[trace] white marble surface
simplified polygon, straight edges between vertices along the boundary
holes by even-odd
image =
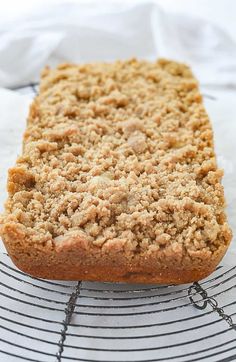
[[[225,188],[225,192],[228,206],[227,209],[230,225],[236,235],[236,156],[236,131],[235,108],[236,91],[217,90],[202,88],[204,94],[209,95],[215,99],[211,99],[205,96],[205,104],[209,113],[214,127],[216,152],[217,153],[219,165],[225,170],[224,182]],[[28,109],[30,98],[26,96],[19,95],[15,92],[0,89],[0,146],[0,209],[6,197],[5,184],[6,186],[7,169],[14,164],[15,159],[21,148],[21,139],[23,131],[25,127],[25,121]],[[229,250],[224,260],[224,263],[233,264],[236,254],[236,244],[234,239]],[[0,251],[5,250],[0,240]]]
[[[6,185],[7,171],[10,166],[14,165],[15,160],[18,154],[19,155],[21,151],[21,147],[22,135],[24,131],[26,123],[26,118],[30,101],[30,97],[17,94],[14,92],[3,89],[0,88],[0,213],[3,209],[3,204],[6,199]],[[5,250],[0,239],[0,252]]]
[[[215,141],[215,147],[219,166],[224,169],[224,175],[223,182],[225,189],[225,193],[227,204],[227,213],[230,225],[233,231],[236,236],[236,161],[235,154],[236,156],[236,129],[235,108],[236,91],[222,90],[214,91],[211,89],[203,89],[203,92],[215,96],[215,100],[205,98],[205,104],[213,125]],[[236,247],[235,238],[233,238],[230,248],[223,261],[224,264],[235,265]]]

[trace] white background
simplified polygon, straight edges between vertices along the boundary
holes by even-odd
[[[202,91],[215,98],[205,98],[205,105],[212,121],[215,133],[215,141],[219,164],[225,169],[224,181],[226,197],[228,204],[228,214],[230,224],[236,235],[236,194],[235,190],[236,176],[235,140],[236,134],[235,105],[235,90],[213,89],[207,89],[203,87]],[[27,96],[21,96],[0,88],[0,211],[6,196],[5,190],[7,170],[14,162],[16,154],[20,152],[21,144],[21,135],[24,129],[29,100]],[[229,33],[236,44],[236,0],[155,0],[164,10],[197,16],[210,22],[216,24]],[[57,0],[0,0],[0,35],[2,29],[8,30],[11,22],[11,27],[14,27],[14,19],[31,11],[38,6],[46,8],[49,4],[61,2]],[[36,309],[31,306],[26,309],[24,304],[18,303],[1,296],[0,304],[21,312],[35,316],[51,319],[61,320],[63,313]],[[140,317],[133,319],[133,323],[144,324],[153,323],[153,316],[160,321],[185,318],[191,315],[196,316],[199,311],[190,308],[174,310],[174,314],[160,313],[156,315],[149,314],[148,317]],[[169,349],[168,353],[173,356],[182,353],[191,352],[191,348],[196,351],[214,345],[216,346],[235,338],[234,331],[231,331],[232,335],[226,334],[219,335],[218,337],[204,340],[189,346],[184,350],[178,349]],[[53,345],[41,343],[1,329],[1,338],[42,351],[55,352]],[[35,292],[37,302],[45,307],[45,303],[30,284],[21,283],[4,275],[0,281],[16,289],[22,288],[19,293],[12,294],[21,299],[25,298],[24,293],[32,294],[32,299],[26,298],[32,303],[36,302],[33,298]],[[222,292],[224,288],[231,288],[230,292],[217,297],[220,306],[235,301],[234,276],[227,274],[227,283],[220,284],[223,279],[218,279],[218,289],[210,291],[211,295],[215,292]],[[109,314],[104,318],[93,318],[91,323],[100,324],[112,324],[119,323],[123,325],[131,323],[129,317],[120,319],[112,316],[109,323]],[[50,335],[29,329],[8,325],[18,331],[43,339],[52,340],[52,332]],[[170,343],[186,340],[199,337],[199,330],[183,334],[177,333],[171,339]],[[232,242],[229,252],[223,262],[224,266],[235,265],[236,242]],[[223,320],[217,326],[214,324],[200,332],[202,337],[203,333],[207,336],[216,332],[215,328],[219,331],[225,330],[227,325]],[[0,348],[23,356],[24,350],[1,343]],[[205,313],[205,318],[199,319],[202,324],[214,320],[218,315]],[[19,362],[18,358],[0,355],[0,361]],[[73,357],[86,358],[84,350],[71,350],[71,353],[79,353]],[[84,343],[88,346],[96,347],[96,339],[86,339]],[[81,341],[67,337],[67,344],[81,345]],[[58,303],[63,298],[59,293],[55,306],[50,299],[49,306],[58,308]],[[138,351],[138,355],[127,356],[127,360],[131,358],[144,358],[144,353]],[[122,336],[131,336],[133,332],[128,329],[122,331]],[[109,347],[107,340],[99,341],[99,347]],[[134,340],[128,340],[127,347],[137,347]],[[164,336],[157,340],[159,344],[169,343]],[[0,257],[3,261],[7,260],[1,253],[4,249],[0,241]],[[149,347],[155,346],[156,339],[148,339]],[[83,316],[77,314],[77,324],[83,323]],[[148,347],[142,340],[138,340],[139,348]],[[23,320],[14,314],[14,319],[19,321],[29,323],[29,319]],[[152,351],[149,355],[145,354],[145,358],[154,358],[156,351]],[[55,298],[54,294],[44,293],[46,298]],[[4,316],[11,319],[11,314],[7,311]],[[116,348],[124,347],[124,344],[116,343]],[[160,304],[160,297],[151,300]],[[131,3],[140,3],[141,1],[125,0]],[[46,323],[40,324],[41,328],[48,328]],[[110,358],[119,359],[117,355],[112,354]],[[81,0],[73,0],[69,2],[81,3]],[[109,4],[119,2],[115,0],[109,0]],[[195,325],[197,319],[193,319],[191,327]],[[78,333],[81,331],[76,328],[71,332]],[[28,357],[37,358],[28,352]],[[206,361],[215,361],[215,356]],[[228,314],[236,311],[227,309]],[[146,333],[142,330],[134,333]],[[99,355],[99,360],[106,360]],[[57,334],[54,342],[58,341]],[[51,324],[50,329],[56,327]],[[162,328],[162,334],[166,331]],[[180,330],[181,325],[177,325]],[[182,328],[187,328],[184,324]]]

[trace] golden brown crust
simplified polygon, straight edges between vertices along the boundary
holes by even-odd
[[[186,65],[164,60],[153,63],[131,60],[130,61],[80,66],[65,64],[54,70],[47,69],[43,72],[39,96],[34,101],[31,107],[24,139],[23,152],[16,165],[9,171],[8,188],[9,196],[2,220],[0,232],[10,255],[17,266],[32,275],[52,279],[117,281],[151,283],[183,283],[201,279],[212,272],[223,256],[231,239],[231,232],[228,226],[224,210],[224,196],[221,184],[222,171],[217,168],[213,147],[213,137],[209,120],[203,106],[197,83]]]
[[[82,239],[74,238],[69,239],[67,243],[52,250],[46,247],[37,249],[25,244],[25,235],[15,228],[15,224],[6,224],[2,233],[5,244],[9,254],[16,266],[25,272],[33,276],[47,279],[70,280],[82,280],[116,282],[141,283],[170,283],[179,284],[193,282],[204,278],[213,272],[225,253],[226,249],[224,245],[219,248],[214,254],[203,252],[197,252],[193,259],[189,257],[172,253],[168,255],[164,252],[157,251],[145,256],[137,255],[131,259],[122,250],[111,248],[109,252],[105,252]]]

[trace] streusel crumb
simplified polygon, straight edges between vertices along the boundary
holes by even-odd
[[[62,244],[74,233],[81,235],[90,243],[100,248],[115,248],[121,245],[128,254],[166,249],[178,254],[184,250],[191,257],[196,251],[205,250],[212,253],[222,244],[227,243],[230,237],[230,231],[225,220],[223,190],[221,184],[222,171],[217,168],[213,147],[212,130],[199,93],[197,82],[187,66],[164,60],[153,63],[133,59],[128,61],[118,61],[112,64],[61,65],[55,70],[44,69],[39,95],[32,104],[24,139],[23,153],[9,173],[9,198],[6,205],[5,220],[19,223],[30,238],[30,242],[40,247],[49,246],[53,249],[57,245]]]

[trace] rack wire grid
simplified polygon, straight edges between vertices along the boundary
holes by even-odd
[[[29,276],[15,268],[7,254],[1,254],[0,267],[0,295],[2,301],[0,305],[0,361],[14,362],[21,361],[54,362],[71,361],[94,362],[157,362],[161,361],[184,362],[196,361],[223,362],[236,361],[236,325],[234,321],[236,317],[235,301],[236,275],[236,267],[227,267],[219,266],[211,276],[200,282],[181,286],[169,285],[136,285],[90,282],[64,282],[43,280]],[[21,93],[34,95],[37,91],[37,86],[33,84],[15,89]]]

